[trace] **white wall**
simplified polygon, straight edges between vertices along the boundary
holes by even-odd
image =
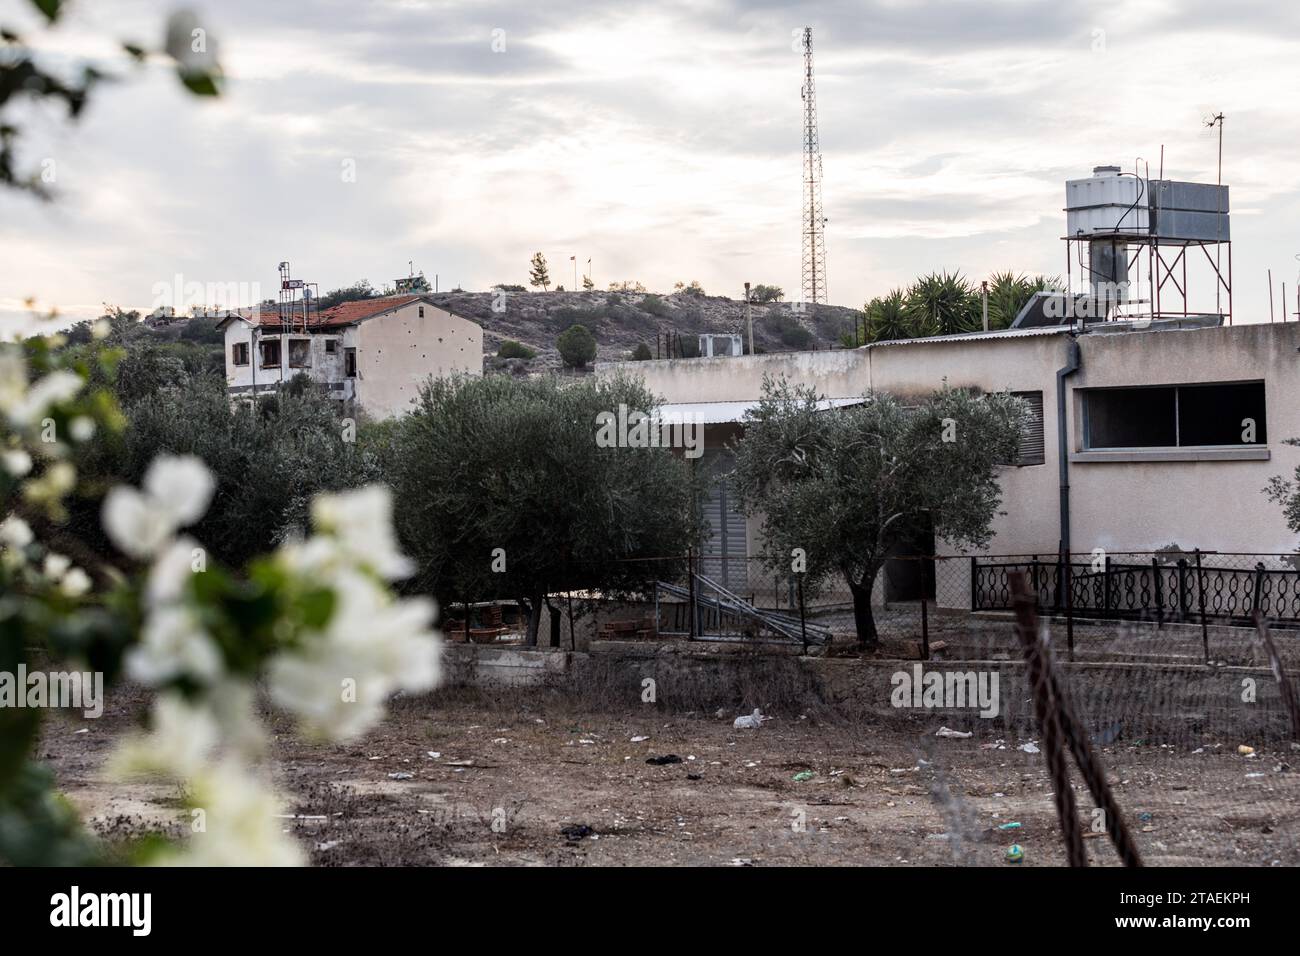
[[[417,301],[394,311],[363,321],[356,326],[357,370],[357,396],[363,410],[375,417],[391,417],[411,410],[423,384],[431,378],[458,374],[481,375],[483,358],[482,328],[475,323],[429,304]]]
[[[1300,323],[1199,329],[1095,333],[1079,336],[1082,370],[1067,381],[1068,449],[1079,452],[1082,399],[1077,388],[1265,380],[1267,439],[1265,460],[1074,462],[1070,464],[1072,550],[1153,550],[1175,542],[1185,549],[1254,552],[1291,551],[1300,544],[1286,527],[1281,510],[1260,492],[1271,475],[1292,475],[1300,461],[1300,449],[1282,442],[1300,432]],[[811,384],[829,397],[848,397],[871,389],[904,395],[928,392],[947,384],[988,390],[1043,391],[1045,464],[1002,469],[1003,512],[994,522],[993,554],[1055,554],[1060,536],[1055,373],[1067,361],[1067,338],[1059,333],[879,344],[856,350],[775,354],[729,358],[598,364],[597,374],[628,373],[641,376],[649,389],[670,403],[756,399],[764,372]],[[937,569],[940,602],[958,606],[969,600],[969,567],[966,561],[945,561]],[[750,535],[751,552],[762,548],[756,535]],[[939,542],[939,554],[957,553]]]

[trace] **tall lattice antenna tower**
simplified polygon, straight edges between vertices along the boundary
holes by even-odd
[[[805,27],[803,35],[804,65],[804,80],[801,92],[804,109],[803,159],[802,254],[802,293],[804,302],[811,304],[827,304],[824,226],[826,221],[823,213],[822,192],[822,161],[820,149],[815,94],[811,27]]]

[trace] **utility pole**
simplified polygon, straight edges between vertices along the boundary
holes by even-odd
[[[989,331],[988,294],[988,283],[986,279],[981,282],[982,306],[983,330],[986,334]]]
[[[1221,112],[1217,112],[1206,122],[1206,126],[1213,128],[1217,125],[1218,131],[1218,167],[1216,183],[1221,188],[1222,184],[1223,130],[1225,115]],[[1221,312],[1221,284],[1216,275],[1216,311]],[[1218,199],[1219,224],[1218,229],[1222,230],[1222,192],[1220,188]],[[1219,270],[1221,259],[1221,250],[1222,242],[1216,244],[1216,274]]]
[[[752,320],[751,299],[750,284],[748,281],[744,283],[745,297],[745,314],[748,339],[748,354],[753,356],[754,352],[753,327]]]
[[[802,292],[804,301],[810,305],[827,303],[824,234],[825,219],[822,204],[822,164],[816,108],[811,27],[805,27],[803,35],[804,67],[804,81],[801,90],[804,112],[803,153]]]

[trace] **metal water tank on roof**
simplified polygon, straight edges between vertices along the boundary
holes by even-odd
[[[1123,175],[1118,166],[1097,166],[1090,178],[1066,181],[1067,235],[1071,237],[1120,233],[1143,235],[1148,233],[1150,224],[1146,180],[1135,176]]]
[[[1200,242],[1226,242],[1230,240],[1229,223],[1229,187],[1220,185],[1166,180],[1154,180],[1149,182],[1151,215],[1153,225],[1152,234],[1161,240]]]

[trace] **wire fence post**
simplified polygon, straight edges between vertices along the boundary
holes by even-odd
[[[1260,599],[1264,573],[1265,569],[1263,562],[1257,562],[1255,566],[1255,571],[1251,611],[1252,617],[1261,611],[1261,603]]]
[[[1072,664],[1075,660],[1074,633],[1072,571],[1071,555],[1067,552],[1064,556],[1064,574],[1063,583],[1065,598],[1065,604],[1068,659]]]
[[[921,557],[921,608],[922,660],[930,660],[930,652],[928,626],[928,570],[927,559]]]
[[[801,636],[803,646],[802,653],[807,654],[809,645],[807,636],[806,625],[806,613],[802,582],[802,572],[797,576],[797,595],[799,604]]]
[[[976,557],[972,555],[970,558],[970,579],[971,601],[971,612],[979,610],[978,591],[979,582],[978,565]]]
[[[1198,601],[1204,657],[1206,665],[1210,663],[1205,597],[1205,582],[1202,567],[1202,559],[1201,552],[1198,547],[1195,552],[1195,556],[1197,579]]]
[[[690,640],[694,640],[698,637],[697,626],[696,587],[694,551],[692,546],[688,551],[688,579],[689,587],[688,612],[689,622],[688,627]]]
[[[1163,577],[1160,570],[1158,558],[1152,557],[1151,561],[1153,578],[1153,587],[1157,624],[1157,629],[1163,629],[1164,621],[1164,600]]]

